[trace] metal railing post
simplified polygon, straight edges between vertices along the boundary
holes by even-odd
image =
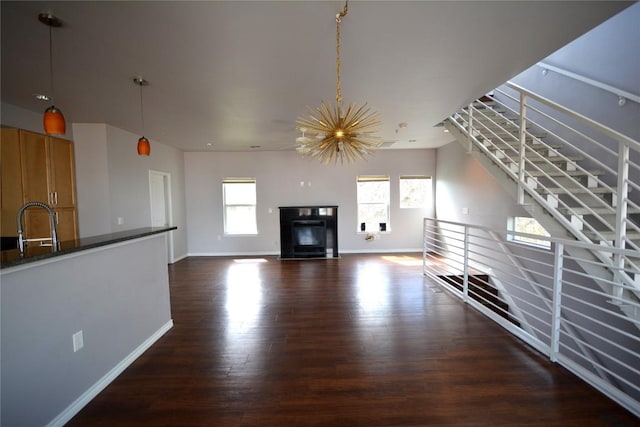
[[[520,206],[524,204],[524,195],[525,173],[525,153],[526,131],[527,122],[526,117],[526,95],[520,92],[519,117],[519,143],[518,168],[517,198],[517,202]]]
[[[468,109],[468,123],[467,144],[468,142],[467,151],[469,153],[471,153],[472,149],[472,145],[473,125],[473,103],[470,103]]]
[[[613,195],[616,208],[615,237],[614,247],[620,249],[625,249],[626,227],[626,222],[628,202],[628,190],[630,151],[629,144],[620,140],[619,145],[618,161],[617,194]],[[620,275],[624,268],[625,258],[620,252],[614,255],[614,268],[616,268],[614,275],[616,284],[612,290],[613,303],[621,304],[623,295],[624,288],[622,285],[622,279]]]
[[[468,289],[469,267],[468,259],[469,247],[469,227],[465,224],[464,231],[463,268],[464,269],[463,278],[463,300],[465,303],[468,302]]]
[[[425,217],[423,220],[423,232],[422,236],[423,244],[423,265],[422,263],[423,268],[422,271],[424,276],[426,273],[426,269],[427,247],[427,220]]]
[[[551,336],[550,357],[551,361],[556,362],[559,350],[560,335],[562,292],[562,280],[563,262],[564,244],[556,243],[555,247],[554,258],[553,283],[552,310]]]

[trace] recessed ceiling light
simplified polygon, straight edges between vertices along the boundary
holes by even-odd
[[[212,146],[212,143],[208,143],[206,144],[208,147]]]
[[[43,94],[34,94],[34,96],[37,100],[42,101],[50,101],[51,99],[52,98],[47,95]]]

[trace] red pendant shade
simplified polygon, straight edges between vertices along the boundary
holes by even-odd
[[[51,106],[45,110],[43,121],[44,129],[47,134],[61,135],[65,135],[66,131],[66,126],[64,117],[61,111],[54,106]]]
[[[137,151],[139,155],[143,155],[148,156],[150,155],[150,144],[147,138],[143,136],[138,140],[137,149]]]

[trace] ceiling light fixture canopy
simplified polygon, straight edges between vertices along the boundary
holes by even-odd
[[[296,122],[297,129],[303,132],[303,136],[296,139],[297,151],[304,155],[317,158],[325,164],[338,161],[342,163],[346,160],[352,162],[357,159],[361,159],[377,150],[382,142],[380,138],[373,135],[381,128],[381,123],[378,113],[371,112],[366,103],[362,107],[351,103],[345,112],[342,107],[340,45],[340,28],[342,20],[348,13],[348,0],[347,0],[343,10],[336,15],[336,68],[337,72],[336,89],[336,102],[335,106],[329,106],[323,101],[319,107],[315,109],[308,108],[308,115],[300,117]],[[305,133],[311,135],[306,137]]]
[[[43,118],[43,123],[44,129],[46,134],[63,135],[66,133],[66,125],[64,117],[60,109],[52,105],[46,109]],[[50,76],[50,95],[42,99],[44,100],[54,100],[54,81],[52,37],[52,27],[62,27],[62,21],[50,13],[40,13],[38,16],[39,21],[49,27],[49,54]]]
[[[144,118],[143,103],[142,90],[143,86],[149,85],[149,82],[142,77],[138,76],[133,79],[133,82],[140,87],[140,106],[141,124],[141,128],[143,134],[144,132]],[[145,136],[141,136],[138,141],[137,146],[138,155],[150,156],[150,142]]]

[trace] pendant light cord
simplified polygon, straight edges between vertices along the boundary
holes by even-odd
[[[142,89],[143,85],[142,78],[140,82],[139,81],[140,91],[140,101],[141,121],[142,133],[144,136],[144,119],[143,100]]]
[[[340,26],[343,17],[347,15],[348,11],[348,0],[347,0],[344,7],[343,11],[336,15],[336,66],[337,76],[336,85],[337,91],[336,98],[338,109],[338,115],[341,116],[342,105],[341,82],[340,69],[341,71],[340,48]]]
[[[53,103],[55,99],[54,90],[54,82],[53,59],[53,55],[52,51],[53,47],[52,36],[52,25],[51,23],[48,25],[49,29],[49,42],[50,64],[50,83],[51,97],[52,103]]]

